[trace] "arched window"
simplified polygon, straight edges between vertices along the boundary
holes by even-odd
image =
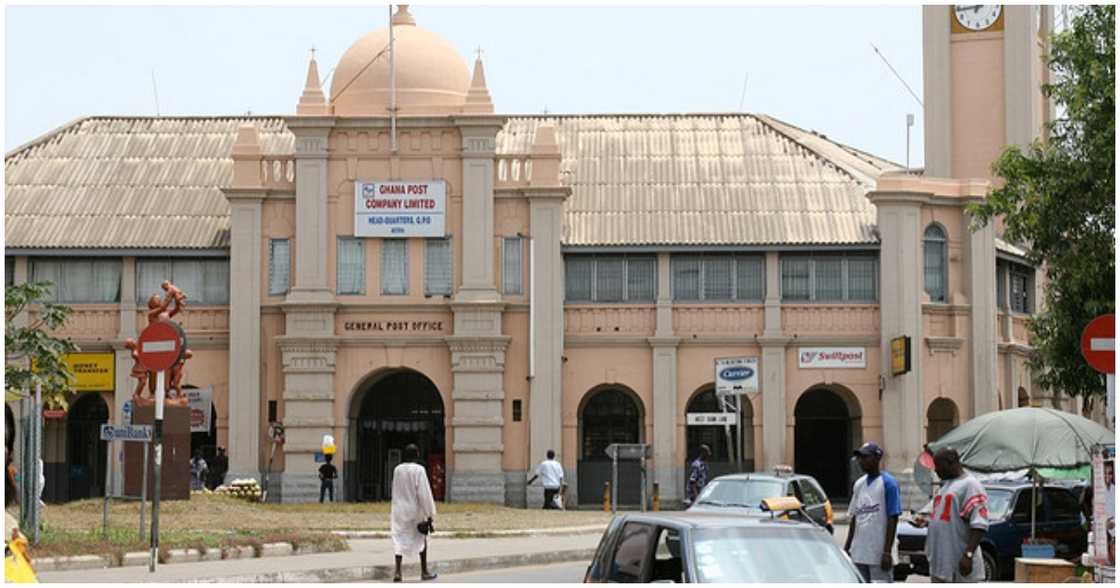
[[[931,300],[935,302],[947,302],[947,240],[944,230],[936,224],[932,224],[925,230],[923,242],[924,274],[924,287]]]

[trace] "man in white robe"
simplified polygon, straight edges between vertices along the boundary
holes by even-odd
[[[392,485],[391,516],[391,533],[394,549],[396,569],[393,582],[402,582],[401,566],[403,557],[419,555],[421,566],[421,580],[434,580],[438,575],[429,573],[427,565],[427,536],[419,531],[418,526],[421,522],[431,522],[437,512],[429,481],[424,467],[419,464],[419,448],[413,443],[405,448],[403,456],[404,461],[394,469]]]

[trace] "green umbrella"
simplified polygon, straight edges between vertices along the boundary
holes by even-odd
[[[960,455],[962,465],[971,470],[982,472],[1000,472],[1033,469],[1053,468],[1057,469],[1078,468],[1091,464],[1091,449],[1095,444],[1115,443],[1115,434],[1099,424],[1074,414],[1047,408],[1024,407],[988,413],[975,418],[957,427],[928,446],[933,453],[945,447],[953,447]]]

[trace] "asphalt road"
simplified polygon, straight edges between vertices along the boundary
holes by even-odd
[[[580,583],[586,570],[588,562],[567,563],[502,569],[451,575],[441,575],[437,582],[472,583]],[[848,529],[846,525],[836,525],[834,539],[838,546],[842,547],[847,535]],[[927,583],[929,578],[911,575],[906,583]]]

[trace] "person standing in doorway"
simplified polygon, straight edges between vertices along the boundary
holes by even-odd
[[[543,509],[559,509],[557,498],[564,480],[564,471],[562,466],[555,458],[555,452],[551,449],[546,452],[546,459],[539,464],[536,472],[526,483],[531,485],[539,476],[542,482],[544,497]]]
[[[323,504],[325,495],[329,492],[330,501],[334,503],[334,481],[337,477],[337,469],[332,463],[333,455],[327,454],[325,457],[325,462],[319,469],[319,477],[321,481],[320,496],[319,502]]]
[[[202,490],[208,471],[207,464],[200,452],[196,451],[190,463],[191,467],[191,487],[192,491]]]
[[[394,582],[402,582],[401,566],[404,555],[412,556],[419,555],[421,566],[421,581],[434,580],[438,575],[429,572],[427,564],[428,544],[428,536],[433,528],[433,521],[436,511],[429,480],[424,467],[418,463],[420,456],[419,447],[410,443],[404,450],[402,463],[393,470],[391,506],[391,533],[395,557],[395,567]]]
[[[951,448],[943,448],[934,455],[934,468],[941,481],[941,487],[932,502],[929,518],[919,517],[914,521],[915,526],[928,528],[926,549],[931,581],[946,583],[981,582],[985,577],[985,567],[979,545],[988,528],[988,498],[981,484],[972,476],[964,472],[957,451]]]
[[[876,443],[868,442],[854,452],[864,473],[854,484],[849,510],[849,530],[844,549],[849,555],[866,582],[893,582],[893,571],[896,549],[895,536],[899,517],[902,511],[900,490],[897,481],[887,472],[881,472],[880,467],[883,451]]]
[[[212,458],[210,465],[209,486],[212,491],[224,483],[225,474],[228,470],[228,458],[224,448],[218,446],[216,456]]]
[[[710,458],[712,453],[710,448],[707,444],[702,444],[699,449],[699,456],[691,463],[689,473],[686,492],[687,498],[690,504],[694,501],[706,484],[708,480],[709,471],[707,462]]]

